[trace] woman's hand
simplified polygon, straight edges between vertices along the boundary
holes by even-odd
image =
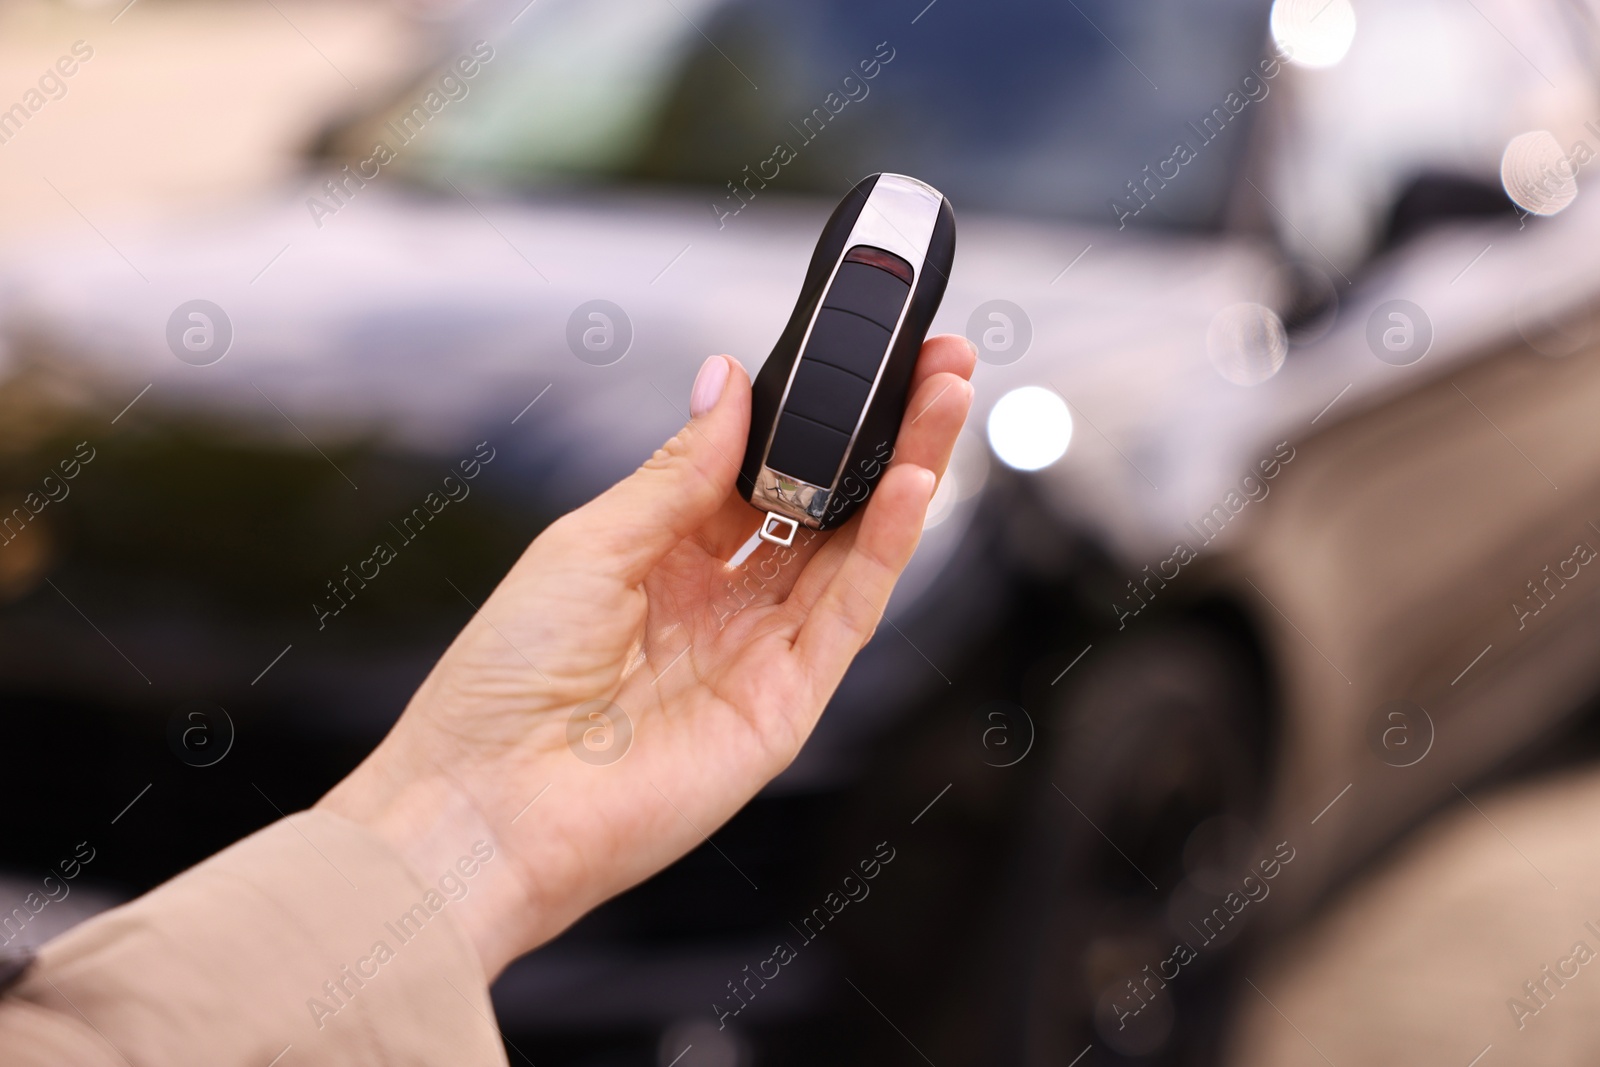
[[[927,505],[972,401],[973,348],[960,337],[942,336],[923,345],[892,464],[863,509],[837,532],[817,536],[803,529],[790,550],[764,543],[736,569],[725,564],[762,521],[735,489],[750,418],[750,380],[740,364],[725,355],[708,358],[695,381],[689,424],[630,477],[550,526],[535,540],[445,653],[380,747],[317,805],[366,825],[391,842],[424,881],[435,882],[481,839],[496,849],[450,910],[474,941],[490,980],[511,960],[550,938],[600,902],[653,874],[699,844],[794,759],[859,648],[873,635],[895,582],[917,545]]]

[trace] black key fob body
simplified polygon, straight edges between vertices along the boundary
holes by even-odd
[[[791,318],[754,382],[750,434],[739,481],[743,496],[767,514],[760,533],[764,539],[788,545],[800,525],[823,531],[843,523],[870,492],[892,455],[918,353],[943,295],[953,258],[955,237],[953,211],[941,192],[914,178],[886,173],[867,177],[852,189],[832,214],[820,238]]]

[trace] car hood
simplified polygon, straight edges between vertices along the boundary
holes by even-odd
[[[319,225],[302,197],[287,195],[183,228],[100,228],[14,248],[0,272],[0,375],[55,382],[52,393],[112,421],[133,402],[136,420],[165,412],[223,421],[230,434],[261,435],[295,449],[361,441],[449,459],[487,438],[503,457],[495,469],[549,514],[578,505],[632,469],[683,424],[692,377],[708,352],[732,353],[754,373],[782,331],[831,202],[771,196],[720,226],[705,194],[616,189],[502,201],[470,191],[429,192],[375,184]],[[1271,262],[1259,246],[1211,239],[1137,236],[1036,220],[961,216],[958,255],[934,330],[963,333],[979,304],[1001,298],[1022,307],[1034,335],[1026,354],[1007,366],[978,365],[974,414],[933,508],[921,546],[889,605],[890,627],[864,651],[834,700],[849,713],[829,715],[776,788],[800,787],[853,771],[870,738],[927,694],[948,684],[982,620],[1001,610],[996,564],[966,533],[984,511],[994,467],[983,430],[991,405],[1008,390],[1027,383],[1056,389],[1070,401],[1078,425],[1066,457],[1030,478],[1070,526],[1130,559],[1168,537],[1166,516],[1183,511],[1186,479],[1231,480],[1233,460],[1171,414],[1239,400],[1205,358],[1204,331],[1217,309],[1255,296]],[[199,367],[177,359],[166,338],[176,308],[200,298],[223,308],[234,337],[225,357]],[[607,366],[590,365],[568,346],[568,324],[581,304],[600,298],[621,307],[634,334],[625,356]],[[1050,544],[1071,542],[1065,530],[1038,530]],[[1025,522],[1010,511],[990,521]]]
[[[0,376],[47,375],[71,401],[113,419],[130,404],[224,418],[236,432],[270,435],[298,448],[360,438],[447,458],[487,438],[509,459],[496,464],[550,513],[578,505],[630,470],[683,424],[692,377],[707,352],[731,352],[755,372],[784,325],[830,203],[770,197],[719,227],[706,197],[689,192],[595,191],[517,200],[403,189],[373,186],[318,226],[301,197],[289,195],[187,228],[85,230],[12,250],[0,272]],[[1463,230],[1420,241],[1352,286],[1339,283],[1340,315],[1321,340],[1292,350],[1280,374],[1254,388],[1223,380],[1207,357],[1206,333],[1220,310],[1244,301],[1272,302],[1276,266],[1267,246],[1242,239],[1141,234],[1027,219],[961,215],[956,261],[934,330],[964,332],[982,304],[1000,298],[1018,305],[1031,323],[1032,345],[1015,363],[978,365],[974,413],[918,554],[891,604],[892,630],[871,645],[838,694],[850,714],[828,716],[786,779],[794,784],[860,757],[861,740],[918,699],[917,679],[936,687],[969,641],[974,612],[924,599],[949,586],[983,586],[962,571],[964,534],[984,510],[995,468],[983,431],[991,408],[1008,390],[1029,384],[1054,389],[1070,403],[1075,432],[1061,461],[1024,477],[1060,522],[1043,539],[1091,538],[1130,571],[1166,556],[1185,524],[1213,508],[1281,439],[1293,442],[1471,358],[1501,335],[1552,321],[1600,287],[1600,259],[1586,250],[1600,204],[1579,203],[1560,219],[1542,221],[1515,239]],[[1424,305],[1435,322],[1435,347],[1419,364],[1397,368],[1375,359],[1364,338],[1370,309],[1399,295]],[[221,306],[235,334],[227,356],[207,367],[185,364],[167,347],[168,320],[180,305],[201,298]],[[622,307],[634,334],[625,356],[605,367],[583,362],[568,345],[568,323],[580,305],[601,298]]]
[[[376,436],[408,448],[443,450],[494,429],[528,462],[533,490],[557,507],[572,507],[629,470],[683,423],[692,375],[708,352],[730,352],[755,372],[785,323],[830,203],[773,197],[719,226],[705,195],[618,191],[514,201],[371,187],[336,214],[317,218],[294,196],[190,228],[78,235],[13,250],[12,266],[0,274],[0,334],[13,370],[42,359],[114,412],[148,384],[142,404],[204,408],[274,433],[292,433],[267,398],[314,440]],[[1002,393],[1026,383],[1053,388],[1071,404],[1075,429],[1068,455],[1036,478],[1069,518],[1115,550],[1135,553],[1166,538],[1176,516],[1237,475],[1249,446],[1215,439],[1216,414],[1237,417],[1253,393],[1220,379],[1206,358],[1206,328],[1220,307],[1261,298],[1272,263],[1265,249],[1243,241],[1139,235],[1035,220],[963,215],[958,221],[958,255],[934,330],[963,333],[979,304],[1001,298],[1018,305],[1031,322],[1032,345],[1014,364],[978,367],[976,405],[947,505],[973,498],[985,475],[984,419]],[[166,340],[169,315],[195,298],[212,301],[227,313],[235,337],[225,359],[199,368],[176,359]],[[600,298],[622,307],[635,335],[625,356],[609,366],[591,366],[570,351],[567,324],[579,305]]]
[[[370,187],[338,213],[316,220],[301,197],[287,197],[190,228],[64,235],[13,250],[0,274],[0,375],[38,358],[115,411],[148,383],[147,403],[204,407],[277,432],[289,432],[267,397],[315,439],[374,435],[411,449],[442,450],[497,427],[529,466],[530,488],[558,508],[575,506],[629,470],[683,423],[692,375],[708,352],[732,353],[754,373],[783,327],[830,203],[773,196],[719,225],[707,194],[618,190],[505,201],[452,191],[436,195],[396,187]],[[1585,253],[1600,205],[1581,202],[1559,219],[1534,221],[1535,233],[1460,230],[1423,240],[1360,280],[1333,278],[1341,312],[1325,337],[1292,350],[1282,372],[1256,388],[1225,381],[1207,358],[1207,332],[1219,310],[1240,302],[1274,303],[1277,266],[1268,246],[1248,239],[1154,235],[1030,219],[960,215],[956,260],[934,330],[965,333],[978,305],[1000,298],[1018,305],[1030,321],[1033,341],[1023,357],[1005,366],[979,364],[974,412],[943,509],[974,498],[985,476],[984,420],[1000,395],[1023,384],[1051,387],[1069,402],[1075,428],[1066,457],[1029,477],[1062,519],[1129,562],[1168,546],[1186,522],[1213,506],[1282,439],[1303,438],[1337,397],[1332,422],[1471,358],[1496,338],[1543,329],[1600,286],[1600,259]],[[1369,311],[1397,295],[1420,302],[1433,317],[1435,345],[1422,363],[1398,369],[1374,358],[1364,335]],[[231,318],[235,339],[224,360],[202,368],[181,363],[166,346],[167,319],[181,303],[212,300]],[[586,364],[568,347],[568,323],[579,305],[601,298],[622,307],[635,334],[626,355],[608,367]]]

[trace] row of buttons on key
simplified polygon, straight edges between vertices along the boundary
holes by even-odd
[[[898,275],[912,276],[908,264],[862,245],[849,253],[839,269],[816,317],[809,340],[797,366],[768,456],[768,467],[815,485],[829,486],[862,414],[911,286]],[[853,260],[869,258],[888,262],[888,267]]]

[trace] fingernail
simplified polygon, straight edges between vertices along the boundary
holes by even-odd
[[[977,344],[969,338],[963,337],[974,359],[977,359],[979,355],[979,350]]]
[[[729,370],[727,359],[719,355],[713,355],[705,361],[697,374],[690,398],[691,417],[703,416],[714,408],[722,395],[728,378]]]
[[[925,468],[921,468],[918,475],[925,498],[930,500],[936,488],[936,475],[930,470]]]

